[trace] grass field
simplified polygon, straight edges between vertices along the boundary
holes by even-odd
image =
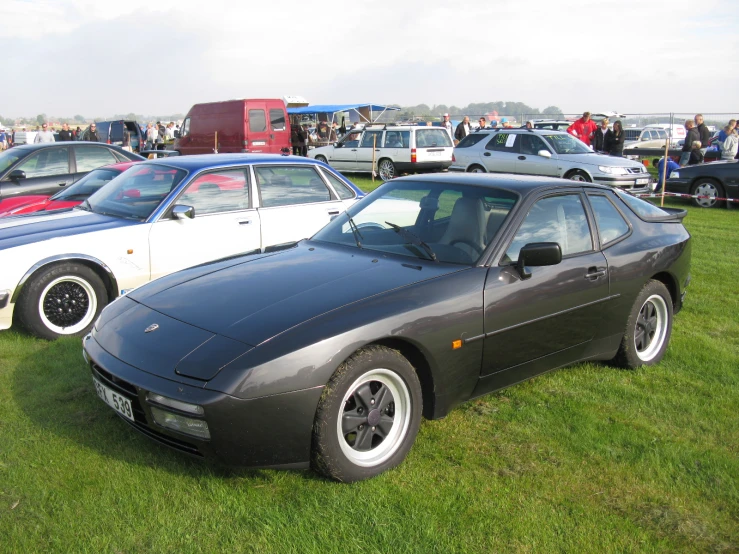
[[[581,364],[534,379],[522,385],[467,403],[443,420],[423,423],[415,446],[402,466],[373,480],[354,485],[336,484],[308,472],[230,471],[210,467],[164,449],[135,433],[95,396],[77,338],[45,343],[14,331],[0,332],[0,552],[384,552],[739,552],[739,294],[735,285],[739,263],[739,211],[690,209],[686,224],[693,235],[693,279],[684,309],[676,318],[671,344],[661,365],[631,372],[599,364]],[[357,179],[358,185],[369,189],[370,180]]]

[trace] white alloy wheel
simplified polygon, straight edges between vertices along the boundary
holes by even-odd
[[[668,321],[669,315],[667,306],[663,297],[657,294],[653,294],[646,299],[639,312],[634,333],[634,346],[637,357],[644,363],[650,362],[661,350],[666,339],[668,331]]]
[[[42,291],[38,303],[38,312],[42,323],[52,332],[61,335],[72,335],[84,329],[91,323],[97,312],[97,297],[93,286],[86,280],[77,276],[69,275],[59,277],[50,282]]]

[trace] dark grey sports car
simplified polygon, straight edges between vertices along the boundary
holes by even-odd
[[[580,360],[606,360],[631,368],[660,362],[669,342],[673,317],[680,309],[690,280],[690,236],[682,224],[683,210],[663,209],[608,187],[535,177],[436,174],[391,180],[333,220],[313,238],[275,252],[225,259],[172,274],[139,288],[108,305],[83,343],[98,395],[128,423],[156,441],[195,456],[212,458],[230,465],[312,468],[340,481],[354,481],[372,477],[402,462],[413,443],[422,417],[441,418],[462,402]]]

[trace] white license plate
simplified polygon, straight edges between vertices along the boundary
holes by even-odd
[[[131,401],[98,381],[94,376],[93,381],[98,396],[107,404],[121,415],[134,422],[134,419]]]
[[[266,145],[266,141],[253,141],[252,144],[252,146],[264,146]]]
[[[649,183],[649,179],[647,178],[643,178],[641,179],[636,179],[636,185],[645,185]]]
[[[442,157],[440,156],[444,153],[442,152],[426,152],[426,155],[429,157]]]

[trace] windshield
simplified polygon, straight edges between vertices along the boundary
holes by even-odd
[[[11,166],[17,161],[23,157],[12,153],[12,150],[7,150],[4,152],[0,153],[0,172],[4,171]]]
[[[182,180],[186,175],[185,171],[161,165],[145,164],[131,167],[92,195],[80,208],[107,215],[143,220],[147,219],[159,205]]]
[[[419,182],[402,180],[386,183],[337,217],[314,236],[313,240],[390,253],[426,260],[468,265],[475,263],[501,227],[508,214],[518,200],[518,195],[512,192],[495,188],[459,185],[449,182]]]
[[[121,171],[113,169],[97,169],[92,171],[68,188],[54,195],[51,200],[81,201],[86,199],[97,191],[103,186],[122,173]]]
[[[581,141],[568,134],[553,134],[549,135],[541,135],[553,148],[557,154],[580,154],[590,153],[594,152],[590,149]]]

